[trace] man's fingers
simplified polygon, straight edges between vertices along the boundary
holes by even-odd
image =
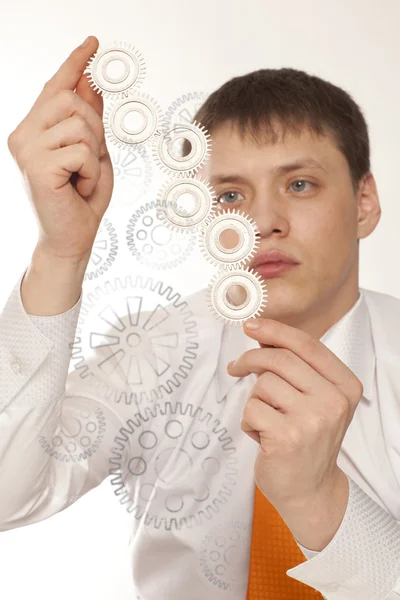
[[[52,96],[61,90],[68,89],[74,91],[78,84],[81,78],[89,60],[93,54],[97,51],[99,44],[99,40],[94,36],[89,36],[89,42],[85,47],[80,46],[75,48],[51,79],[47,81],[43,91],[39,98],[48,97]]]
[[[260,319],[260,326],[255,329],[249,329],[244,325],[244,332],[251,337],[256,340],[263,346],[267,344],[275,346],[277,348],[285,348],[290,350],[319,373],[323,377],[335,385],[346,395],[350,392],[355,396],[359,396],[359,389],[358,380],[347,366],[329,349],[319,340],[315,338],[303,331],[293,327],[271,319]]]
[[[241,422],[241,429],[251,437],[260,443],[260,436],[250,434],[260,432],[271,441],[279,433],[282,440],[284,437],[284,431],[287,421],[287,417],[275,408],[257,397],[251,396],[247,401],[242,413]],[[268,432],[267,436],[264,435]]]
[[[235,363],[229,365],[229,374],[238,377],[244,377],[252,373],[259,376],[266,372],[270,372],[275,374],[288,383],[294,388],[301,392],[310,394],[318,389],[325,390],[327,382],[325,378],[308,364],[290,350],[273,348],[264,348],[262,349],[252,349],[247,351],[238,358]]]

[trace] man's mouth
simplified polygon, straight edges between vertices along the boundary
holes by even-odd
[[[260,264],[255,267],[253,267],[256,272],[263,277],[269,278],[274,277],[293,268],[293,267],[297,266],[297,263],[287,263],[280,261],[275,261],[273,262],[269,262]]]
[[[250,264],[251,268],[264,277],[273,277],[278,275],[291,269],[299,264],[299,262],[289,255],[279,250],[275,249],[266,252],[262,252],[255,256]]]

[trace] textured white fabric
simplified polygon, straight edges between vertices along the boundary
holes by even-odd
[[[208,311],[203,290],[182,301],[174,297],[166,308],[123,319],[110,290],[81,296],[76,305],[64,314],[53,316],[26,315],[20,297],[21,274],[5,305],[0,320],[0,531],[39,521],[61,510],[108,477],[118,500],[130,516],[132,535],[131,551],[133,581],[139,600],[157,599],[162,588],[164,600],[199,600],[212,599],[246,600],[254,492],[253,469],[259,446],[240,430],[240,416],[256,377],[252,375],[239,380],[226,374],[226,363],[257,344],[237,328],[223,326]],[[365,391],[344,440],[337,462],[349,479],[350,495],[345,516],[336,535],[324,550],[317,553],[298,545],[309,560],[287,571],[288,575],[319,590],[329,600],[396,600],[400,595],[400,395],[398,324],[400,315],[400,300],[364,289],[354,307],[321,338],[362,380]],[[136,306],[144,284],[138,281],[124,282],[119,293],[126,306]],[[150,340],[143,351],[147,363],[138,361],[132,349],[138,342],[139,333]],[[158,291],[166,298],[169,290]]]

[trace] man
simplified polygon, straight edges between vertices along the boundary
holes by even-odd
[[[213,135],[213,154],[203,174],[214,184],[221,205],[242,209],[256,220],[262,237],[253,265],[267,280],[269,300],[258,329],[224,327],[209,313],[202,290],[186,299],[199,328],[198,346],[193,371],[161,397],[140,403],[135,407],[114,402],[104,390],[116,387],[112,369],[98,369],[110,356],[99,343],[82,368],[67,374],[80,310],[89,306],[72,294],[59,311],[46,312],[44,295],[39,293],[43,280],[65,269],[65,255],[56,259],[56,252],[41,251],[19,279],[3,311],[1,329],[2,363],[0,389],[3,400],[1,458],[2,497],[0,515],[3,530],[35,522],[68,506],[110,474],[116,495],[132,516],[132,564],[134,585],[143,600],[155,598],[247,598],[255,484],[278,512],[308,560],[293,566],[287,574],[332,599],[395,599],[400,593],[400,532],[398,407],[400,391],[396,368],[399,350],[395,332],[400,310],[399,300],[358,288],[358,241],[371,233],[379,222],[380,210],[375,182],[370,170],[367,126],[358,107],[343,90],[298,70],[261,70],[229,81],[207,99],[196,118]],[[99,105],[78,77],[94,47],[74,52],[68,83],[100,113]],[[84,452],[84,437],[73,432],[92,423],[101,412],[104,431],[91,452]],[[273,255],[275,265],[266,264],[264,252],[278,251],[293,263],[285,269]],[[173,361],[184,338],[180,335],[161,358]],[[176,300],[167,305],[178,330],[180,317]],[[79,450],[68,461],[67,446],[72,436]],[[142,317],[121,320],[121,329],[147,320]],[[157,335],[171,335],[170,321],[165,318]],[[271,589],[271,596],[288,598],[288,589]],[[114,327],[97,332],[110,340]],[[299,584],[296,597],[304,597],[305,586]]]

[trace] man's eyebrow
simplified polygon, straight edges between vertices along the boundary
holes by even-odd
[[[327,169],[322,164],[316,160],[311,158],[304,158],[285,164],[281,165],[272,169],[272,172],[278,175],[286,174],[291,171],[306,167],[318,168],[323,170],[328,173]],[[249,181],[244,177],[236,174],[226,175],[215,175],[211,177],[210,182],[213,185],[228,183],[241,183],[245,184]]]
[[[211,185],[223,184],[224,183],[236,183],[249,184],[248,180],[244,177],[239,175],[233,174],[229,175],[216,175],[211,177],[210,180]]]
[[[318,168],[323,170],[328,173],[327,169],[318,161],[312,158],[306,157],[297,160],[291,163],[281,165],[272,170],[279,174],[284,174],[293,170],[301,168],[308,167]]]

